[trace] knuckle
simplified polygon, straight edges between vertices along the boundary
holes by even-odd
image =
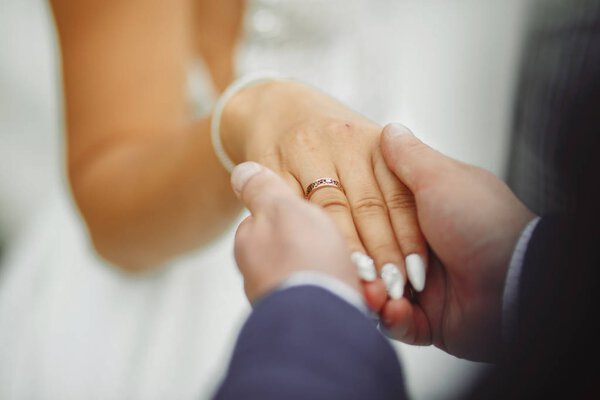
[[[340,193],[336,190],[326,191],[331,193],[325,194],[325,190],[321,190],[322,194],[313,202],[329,212],[350,212],[350,206],[345,196]],[[313,199],[317,197],[320,193],[315,193]]]
[[[413,210],[416,208],[416,204],[414,196],[408,192],[398,192],[391,195],[387,200],[387,206],[390,211],[400,211]]]
[[[361,216],[367,216],[382,213],[387,213],[387,207],[385,202],[381,199],[377,197],[370,196],[368,197],[364,197],[358,200],[354,203],[352,207],[355,214]]]

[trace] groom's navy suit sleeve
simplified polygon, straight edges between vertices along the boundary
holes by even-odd
[[[257,304],[239,336],[226,377],[217,394],[215,399],[304,399],[402,399],[406,397],[400,365],[393,348],[375,327],[373,322],[353,306],[325,289],[313,286],[298,286],[272,293]]]
[[[472,395],[472,399],[600,398],[600,387],[597,374],[597,364],[600,359],[600,350],[596,343],[600,334],[596,322],[600,301],[600,293],[598,289],[600,260],[598,221],[590,215],[586,218],[562,215],[542,218],[530,240],[525,257],[519,287],[518,316],[518,327],[513,340],[497,370],[479,383],[478,388]]]

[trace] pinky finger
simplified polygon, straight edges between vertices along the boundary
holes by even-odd
[[[379,313],[383,308],[385,303],[388,298],[384,284],[382,280],[379,279],[372,282],[368,282],[362,281],[365,299],[368,305],[374,312]]]
[[[432,344],[432,336],[429,321],[421,308],[418,304],[412,304],[406,297],[399,300],[388,301],[382,311],[382,318],[389,337],[407,344],[424,346]]]

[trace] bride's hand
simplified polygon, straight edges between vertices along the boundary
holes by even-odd
[[[400,282],[388,291],[391,297],[399,297],[407,280],[406,259],[410,254],[409,280],[415,289],[422,290],[425,280],[425,266],[427,262],[427,248],[417,222],[416,211],[412,193],[388,170],[380,150],[381,127],[377,125],[328,96],[310,87],[291,81],[273,81],[246,88],[232,98],[224,109],[221,132],[226,151],[235,162],[256,161],[279,173],[300,196],[304,197],[306,187],[319,178],[333,178],[341,183],[343,191],[330,187],[320,188],[310,197],[310,201],[323,207],[338,224],[351,250],[369,254],[374,260],[378,275],[385,264],[394,264],[400,272]],[[400,300],[388,301],[384,284],[379,280],[365,284],[365,294],[370,305],[376,310],[399,307]],[[392,311],[385,315],[395,315]],[[393,325],[394,321],[385,321]]]

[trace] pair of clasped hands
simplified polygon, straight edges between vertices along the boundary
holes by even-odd
[[[353,136],[351,140],[363,140],[366,154],[345,154],[343,160],[333,160],[353,168],[337,168],[331,161],[331,170],[305,170],[307,181],[327,177],[339,180],[344,188],[324,187],[316,191],[307,202],[296,188],[301,186],[259,163],[247,162],[237,166],[232,175],[233,189],[252,214],[238,227],[235,246],[236,261],[244,277],[246,295],[253,301],[275,289],[295,271],[316,271],[333,276],[363,294],[368,305],[378,314],[391,336],[406,343],[424,345],[433,344],[454,355],[477,360],[493,360],[500,341],[501,303],[505,275],[513,248],[522,230],[533,216],[502,182],[486,171],[451,159],[423,144],[406,128],[400,125],[388,125],[378,134],[375,148],[369,145],[370,136]],[[295,139],[310,148],[309,135]],[[313,165],[326,165],[325,159]]]
[[[418,224],[413,194],[387,166],[380,145],[381,127],[313,88],[293,81],[273,81],[246,88],[229,101],[223,113],[221,135],[226,151],[235,162],[253,160],[278,174],[299,199],[308,198],[310,203],[320,206],[335,223],[346,244],[363,284],[362,290],[370,307],[381,315],[386,326],[394,327],[407,311],[405,292],[422,291],[426,283],[426,270],[428,263],[428,248]],[[317,188],[307,196],[306,189],[324,177],[341,184],[341,189],[331,185]],[[298,226],[298,240],[301,240],[302,224]],[[270,110],[266,116],[260,113],[264,110]]]

